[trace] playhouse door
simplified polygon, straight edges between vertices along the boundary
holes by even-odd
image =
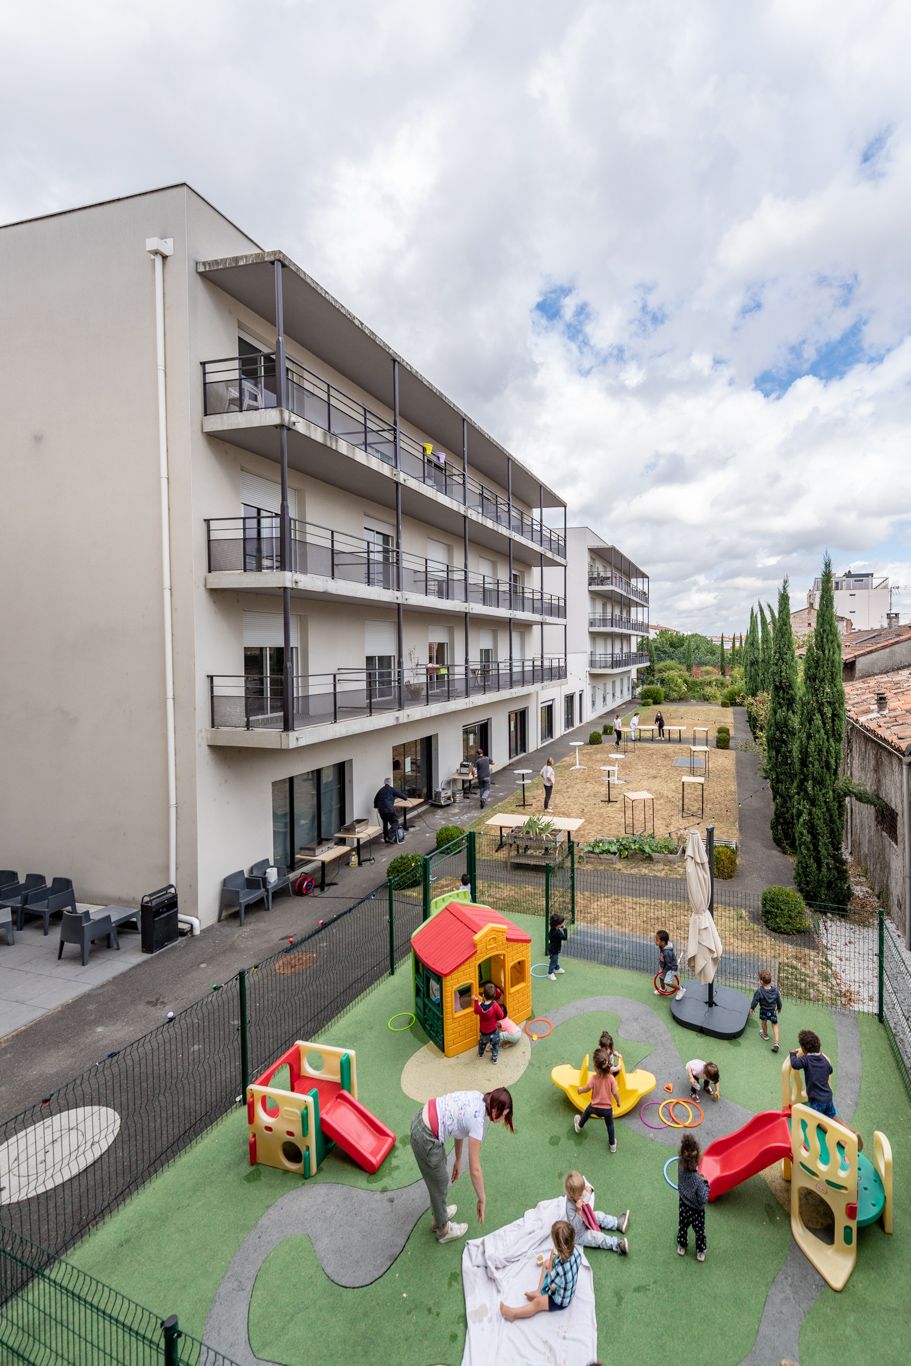
[[[496,954],[485,960],[479,965],[479,985],[486,981],[493,981],[503,994],[503,1003],[505,1008],[507,986],[505,956],[501,954]]]

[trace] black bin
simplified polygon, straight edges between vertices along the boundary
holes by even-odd
[[[170,884],[142,897],[140,911],[141,952],[146,953],[154,953],[176,941],[178,937],[178,898],[175,885]]]

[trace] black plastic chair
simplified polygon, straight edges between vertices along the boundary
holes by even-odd
[[[0,931],[4,932],[6,936],[7,942],[11,947],[14,944],[15,938],[13,926],[13,914],[11,908],[0,906]]]
[[[58,962],[62,956],[64,944],[78,945],[81,949],[82,966],[87,966],[90,944],[98,939],[108,938],[108,946],[119,950],[119,942],[116,929],[109,914],[105,913],[93,915],[89,910],[64,910],[61,922],[60,944],[58,950]]]
[[[19,877],[18,873],[12,870],[0,870],[0,899],[8,890],[13,891],[19,884]]]
[[[48,889],[45,876],[29,872],[26,877],[25,881],[5,888],[0,893],[0,904],[7,906],[18,912],[31,893]]]
[[[243,927],[246,907],[266,898],[266,892],[263,886],[263,879],[256,877],[247,877],[242,870],[237,870],[224,878],[222,889],[218,917],[219,922],[226,910],[238,910],[240,923]]]
[[[271,911],[273,897],[282,890],[291,890],[292,876],[287,869],[279,865],[275,865],[268,859],[263,859],[252,866],[249,873],[249,879],[258,879],[264,891],[267,910]],[[266,877],[266,870],[273,865],[277,868],[278,878],[270,884]]]
[[[51,915],[68,907],[75,912],[77,908],[73,882],[70,878],[55,877],[49,888],[38,889],[28,893],[23,904],[18,907],[16,929],[22,931],[25,916],[41,917],[43,921],[43,932],[46,937],[49,932],[49,920]]]

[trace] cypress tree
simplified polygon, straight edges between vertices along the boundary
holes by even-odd
[[[684,662],[687,673],[692,674],[694,659],[693,643],[692,636],[688,634],[685,638],[684,653]]]
[[[772,660],[772,632],[762,604],[758,603],[760,637],[759,641],[760,667],[759,671],[760,683],[759,691],[768,691],[770,687]]]
[[[761,690],[761,663],[759,651],[759,636],[755,608],[751,607],[750,620],[745,645],[743,649],[743,664],[745,679],[745,691],[748,696],[756,696]]]
[[[798,669],[790,617],[789,584],[786,576],[779,592],[777,613],[774,626],[770,686],[770,702],[766,735],[766,767],[774,804],[771,828],[776,843],[787,852],[794,851],[796,836],[795,787],[796,740],[798,728]]]
[[[844,907],[851,897],[842,845],[844,820],[844,797],[840,789],[845,720],[842,660],[835,614],[831,561],[827,554],[824,562],[821,591],[815,627],[806,651],[797,738],[797,819],[794,872],[795,882],[807,901]]]
[[[719,662],[720,672],[722,679],[725,677],[726,671],[724,636],[722,632],[720,640],[719,653]]]

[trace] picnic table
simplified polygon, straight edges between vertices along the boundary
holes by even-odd
[[[513,829],[517,829],[525,824],[526,817],[512,813],[502,813],[491,817],[484,824],[499,829],[499,841],[497,849],[502,849],[504,842],[503,831]],[[584,823],[584,818],[552,817],[548,816],[553,830],[561,834],[566,833],[568,842]]]

